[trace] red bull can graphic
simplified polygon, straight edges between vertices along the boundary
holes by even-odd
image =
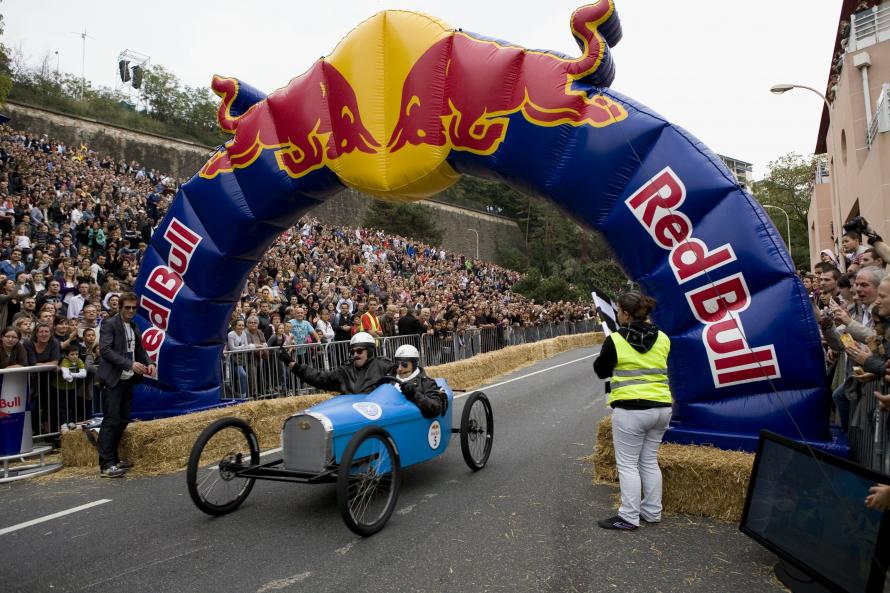
[[[0,457],[20,454],[29,452],[33,449],[30,403],[28,393],[28,372],[24,370],[0,371]]]

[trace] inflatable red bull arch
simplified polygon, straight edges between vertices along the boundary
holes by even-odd
[[[231,312],[248,274],[277,236],[308,210],[348,186],[387,199],[418,200],[445,189],[463,173],[494,179],[548,200],[568,216],[605,236],[628,275],[660,302],[655,320],[671,338],[670,380],[676,402],[670,440],[686,443],[712,443],[720,447],[753,449],[760,428],[823,444],[829,437],[819,333],[807,297],[779,235],[761,207],[737,183],[718,158],[692,136],[644,106],[608,88],[615,75],[610,50],[622,36],[613,0],[602,0],[575,10],[569,25],[581,51],[578,58],[528,49],[452,28],[432,17],[407,11],[385,11],[358,25],[331,53],[269,96],[234,78],[214,77],[213,89],[221,98],[218,123],[233,136],[180,191],[153,238],[137,281],[144,346],[158,365],[158,376],[139,387],[133,413],[146,419],[217,406],[221,396],[220,360]]]

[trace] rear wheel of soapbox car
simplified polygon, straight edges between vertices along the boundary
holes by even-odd
[[[465,461],[470,468],[475,471],[482,469],[485,465],[490,455],[493,441],[493,415],[491,405],[486,395],[481,392],[473,392],[468,398],[463,408],[460,429],[461,450]]]
[[[229,417],[218,420],[206,428],[195,442],[189,458],[186,477],[189,493],[195,505],[202,511],[211,515],[223,515],[233,511],[246,499],[253,487],[255,479],[239,477],[237,471],[251,465],[258,465],[260,460],[260,451],[256,434],[246,422],[237,418]]]
[[[400,479],[400,461],[392,438],[383,428],[376,426],[366,426],[357,432],[349,441],[339,464],[337,480],[337,499],[342,518],[349,529],[361,536],[369,536],[383,528],[393,511],[397,501]]]

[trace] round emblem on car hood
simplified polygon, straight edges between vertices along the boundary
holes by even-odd
[[[382,409],[378,404],[371,402],[358,402],[351,405],[356,411],[369,420],[376,420],[380,418],[382,414]]]

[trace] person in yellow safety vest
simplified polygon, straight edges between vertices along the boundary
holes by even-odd
[[[379,319],[376,314],[379,303],[377,297],[371,297],[368,301],[368,308],[366,312],[361,315],[361,330],[373,336],[379,347],[379,338],[383,337],[383,333]]]
[[[669,338],[648,320],[656,304],[655,300],[638,292],[629,292],[618,297],[617,320],[620,326],[618,331],[607,337],[594,364],[594,370],[601,379],[611,378],[611,388],[608,394],[608,405],[613,408],[612,421],[613,443],[620,482],[620,505],[617,515],[597,522],[601,528],[619,530],[637,530],[640,522],[657,523],[662,519],[662,477],[657,458],[658,450],[671,418],[672,398],[668,380]]]

